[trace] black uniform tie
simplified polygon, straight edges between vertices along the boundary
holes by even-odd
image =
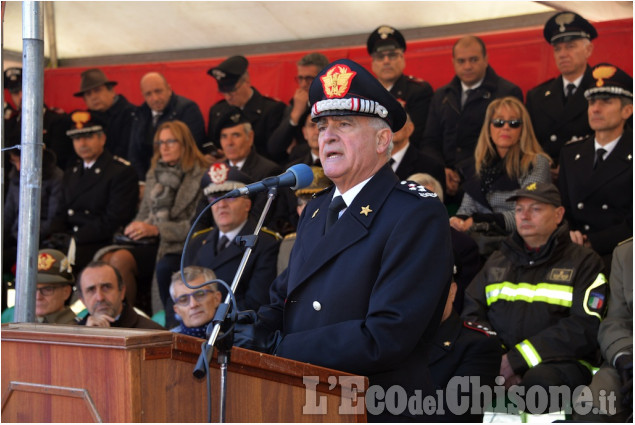
[[[224,234],[219,240],[218,244],[217,245],[217,253],[219,253],[223,250],[224,250],[229,240],[228,239]]]
[[[325,229],[327,232],[331,226],[338,220],[339,216],[339,212],[346,207],[346,204],[342,197],[343,196],[336,196],[331,202],[328,209],[326,224]]]
[[[565,102],[567,102],[573,95],[576,88],[575,84],[571,83],[569,83],[568,85],[567,83],[566,90],[567,90],[566,95]]]
[[[596,156],[594,165],[594,169],[596,169],[604,160],[604,156],[607,151],[605,149],[601,148],[600,148],[596,150]]]

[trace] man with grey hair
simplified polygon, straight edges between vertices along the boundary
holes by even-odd
[[[204,287],[195,288],[216,279],[215,273],[210,269],[198,266],[189,266],[183,269],[183,275],[188,285],[197,289],[186,286],[182,279],[181,272],[176,272],[172,275],[169,293],[174,303],[173,308],[180,325],[169,330],[173,332],[206,339],[206,329],[211,322],[221,301],[221,294],[215,281]]]
[[[553,159],[552,180],[557,181],[560,150],[567,142],[581,139],[592,133],[587,116],[587,103],[583,93],[594,84],[588,61],[593,51],[592,41],[598,34],[594,27],[584,18],[574,12],[561,12],[552,16],[545,24],[543,34],[546,41],[552,46],[556,66],[561,74],[533,88],[527,92],[526,106],[531,118],[536,137],[547,154]]]
[[[281,165],[298,158],[309,152],[309,147],[302,131],[305,120],[309,113],[308,90],[314,78],[329,62],[326,56],[318,52],[314,52],[304,55],[297,63],[297,73],[295,80],[298,85],[284,112],[281,122],[269,139],[267,146],[270,157]],[[318,166],[320,164],[309,164]]]
[[[282,357],[366,376],[371,386],[376,385],[385,390],[398,384],[408,397],[417,393],[424,397],[435,393],[426,362],[430,341],[439,325],[451,278],[452,258],[447,212],[435,194],[412,182],[400,182],[388,164],[394,131],[398,131],[405,123],[405,111],[399,102],[362,66],[348,59],[340,59],[326,66],[316,77],[309,90],[312,117],[318,124],[320,157],[325,175],[335,184],[309,202],[301,215],[288,267],[271,285],[270,304],[260,307],[255,325],[239,327],[236,337],[237,345],[269,352]],[[370,420],[422,419],[423,411],[412,406],[401,409],[371,409],[368,404]]]

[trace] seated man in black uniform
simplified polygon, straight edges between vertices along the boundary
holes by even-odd
[[[202,266],[213,270],[218,278],[231,285],[246,248],[236,238],[240,236],[253,234],[256,226],[258,217],[250,215],[252,200],[246,197],[224,199],[212,205],[211,210],[214,218],[215,226],[196,233],[187,249],[185,264]],[[235,294],[240,310],[252,309],[256,310],[262,305],[268,303],[270,283],[277,277],[276,264],[281,236],[263,227],[258,235],[258,241],[249,258]],[[202,189],[205,197],[211,202],[232,190],[253,182],[245,174],[221,162],[211,165],[209,172],[202,179]],[[166,316],[170,308],[166,307]],[[226,290],[220,289],[225,294]]]

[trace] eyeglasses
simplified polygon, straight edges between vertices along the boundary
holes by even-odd
[[[380,53],[382,52],[376,52],[371,55],[373,60],[379,61],[383,61],[386,57],[391,61],[395,60],[401,57],[403,53],[396,51],[392,51],[388,52]]]
[[[40,293],[43,296],[49,296],[53,294],[56,289],[60,288],[60,286],[43,286],[45,287],[40,287],[35,290]]]
[[[496,128],[502,128],[505,124],[506,123],[508,124],[510,128],[514,129],[519,128],[522,124],[522,120],[518,119],[512,120],[493,119],[490,124]]]
[[[300,84],[301,82],[305,82],[308,84],[312,83],[315,77],[313,76],[296,76],[295,79],[296,83]]]
[[[179,143],[179,141],[174,139],[169,139],[167,140],[163,140],[165,141],[159,140],[154,142],[154,146],[157,148],[158,148],[162,147],[160,146],[165,144],[166,146],[171,147]]]
[[[206,289],[201,289],[189,294],[185,294],[180,296],[175,299],[175,304],[181,306],[188,306],[190,303],[190,298],[192,297],[198,302],[202,302],[206,298],[207,294],[211,294],[217,292],[217,291]]]

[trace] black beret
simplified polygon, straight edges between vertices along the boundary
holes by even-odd
[[[544,38],[551,44],[560,42],[564,42],[575,39],[584,38],[591,40],[597,37],[597,31],[588,21],[576,13],[570,12],[560,12],[549,19],[545,25],[543,32]]]
[[[12,67],[14,68],[9,68],[4,71],[4,88],[10,90],[8,91],[13,91],[17,89],[22,89],[22,68]]]
[[[320,72],[312,82],[309,92],[309,99],[311,107],[311,116],[314,121],[323,116],[348,115],[357,115],[383,118],[389,125],[393,132],[400,130],[406,122],[406,114],[400,102],[384,88],[374,76],[359,64],[349,59],[340,59],[331,63]]]
[[[367,39],[367,50],[370,55],[379,50],[402,48],[405,53],[406,47],[406,41],[402,34],[396,29],[390,26],[382,25],[373,31]]]
[[[102,118],[86,110],[76,110],[71,113],[70,116],[72,123],[70,130],[66,131],[66,135],[71,137],[79,135],[86,135],[99,132],[104,132],[106,128],[106,123]]]
[[[237,125],[250,122],[240,108],[233,106],[224,113],[220,117],[215,129],[214,142],[220,143],[220,134],[223,129],[233,127]]]
[[[249,176],[234,167],[229,167],[225,162],[219,162],[211,165],[206,174],[204,174],[201,180],[201,188],[205,196],[208,196],[215,193],[228,192],[235,189],[240,188],[252,183],[254,182]]]
[[[227,59],[217,66],[209,69],[207,73],[217,80],[218,86],[220,92],[231,92],[242,75],[247,71],[248,65],[248,60],[243,56],[233,56]]]
[[[585,91],[584,94],[587,99],[597,97],[620,97],[633,98],[633,78],[625,72],[617,67],[608,63],[600,63],[592,68],[592,75],[595,81],[593,86]]]

